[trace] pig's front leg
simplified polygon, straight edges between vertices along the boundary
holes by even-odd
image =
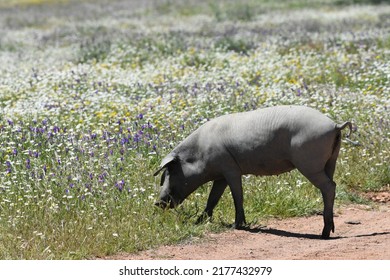
[[[207,218],[212,217],[213,211],[215,207],[219,201],[223,193],[227,186],[227,183],[225,179],[222,179],[218,180],[214,180],[213,185],[209,195],[205,210],[197,220],[197,224],[204,222]]]

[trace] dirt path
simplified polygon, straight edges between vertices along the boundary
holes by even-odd
[[[137,254],[120,254],[108,258],[112,259],[204,259],[208,260],[215,259],[322,259],[390,259],[390,202],[379,203],[374,207],[358,205],[345,206],[335,210],[335,232],[330,240],[322,240],[318,238],[323,226],[322,216],[301,217],[282,220],[275,219],[268,221],[266,226],[256,228],[246,231],[232,230],[218,234],[210,234],[200,240],[193,240],[183,244],[172,246],[165,246],[152,250],[143,251]],[[386,201],[390,197],[387,192]]]

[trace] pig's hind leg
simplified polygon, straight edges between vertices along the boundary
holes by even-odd
[[[335,228],[334,226],[333,213],[333,209],[334,205],[336,184],[328,175],[324,169],[323,171],[312,173],[301,172],[310,182],[320,190],[323,198],[324,208],[323,213],[324,225],[321,237],[323,239],[328,239],[332,230],[333,233]]]
[[[234,203],[235,209],[235,223],[233,224],[233,228],[238,229],[244,229],[246,224],[246,222],[243,205],[243,194],[242,181],[241,174],[235,172],[231,172],[227,174],[225,174],[226,181],[228,184],[230,188],[232,195]]]

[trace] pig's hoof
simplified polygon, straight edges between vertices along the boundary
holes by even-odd
[[[330,233],[331,231],[334,232],[334,225],[331,225],[331,228],[328,228],[324,227],[324,228],[321,235],[321,239],[329,239],[330,237]]]
[[[249,228],[249,224],[248,226],[245,222],[240,222],[242,223],[234,223],[232,226],[233,229],[241,230],[245,230]]]
[[[326,239],[324,240],[329,239],[330,235],[330,232],[325,232],[323,231],[321,235],[321,239]]]
[[[207,213],[202,213],[198,218],[195,223],[196,225],[204,223],[209,219],[211,219],[211,215],[210,217]]]

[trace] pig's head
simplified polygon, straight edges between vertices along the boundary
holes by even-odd
[[[162,187],[159,198],[159,200],[155,202],[155,205],[165,209],[168,208],[173,208],[177,206],[198,187],[190,183],[191,180],[189,175],[184,173],[183,169],[185,169],[185,163],[181,162],[180,157],[170,154],[163,159],[159,169],[154,174],[154,176],[158,175],[160,171],[164,170],[162,174],[160,184]]]

